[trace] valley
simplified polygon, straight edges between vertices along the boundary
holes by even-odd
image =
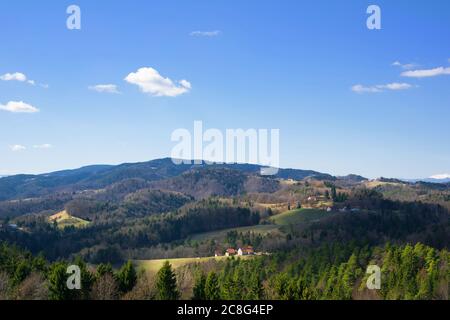
[[[375,295],[357,286],[365,279],[362,270],[374,259],[380,263],[394,264],[392,268],[401,268],[400,261],[392,262],[389,257],[391,250],[411,250],[434,250],[432,256],[418,259],[438,259],[434,281],[426,294],[441,298],[449,296],[442,288],[443,275],[448,269],[448,249],[450,245],[450,185],[421,182],[405,182],[393,179],[370,180],[354,175],[339,177],[308,170],[280,169],[277,176],[259,176],[260,167],[253,165],[174,165],[169,158],[144,163],[109,166],[95,166],[37,176],[12,176],[0,179],[0,198],[0,243],[25,250],[34,256],[40,255],[51,267],[63,261],[83,261],[91,272],[104,276],[103,269],[117,276],[133,267],[139,280],[134,290],[151,283],[168,262],[177,281],[181,296],[189,300],[201,275],[216,274],[222,297],[246,298],[251,296],[281,299],[292,297],[314,299],[321,297],[352,298],[362,297],[385,298],[395,294],[393,290]],[[348,291],[325,293],[323,281],[341,278],[336,272],[351,265],[354,273],[341,284]],[[403,288],[393,289],[402,297],[422,294],[417,286],[409,291]],[[256,293],[238,289],[244,283],[261,288]],[[248,247],[255,254],[239,256],[237,252]],[[24,279],[39,271],[32,268],[24,272]],[[414,272],[425,272],[420,261]],[[292,292],[286,291],[287,286],[293,286]],[[234,252],[228,257],[224,254],[228,251]],[[249,278],[238,280],[246,274]]]

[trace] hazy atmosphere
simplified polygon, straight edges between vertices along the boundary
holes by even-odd
[[[120,1],[77,1],[82,10],[81,30],[69,30],[66,26],[68,1],[19,1],[0,3],[0,18],[4,26],[0,32],[3,48],[0,52],[0,175],[23,173],[41,173],[87,165],[145,161],[168,156],[174,144],[170,139],[171,133],[178,128],[192,129],[194,120],[202,120],[205,128],[280,129],[280,167],[310,169],[337,175],[354,173],[369,177],[423,178],[450,173],[449,120],[450,89],[450,41],[443,41],[450,38],[450,4],[445,2],[378,1],[383,10],[381,30],[369,30],[366,26],[368,1],[247,1],[243,2],[215,1],[129,1],[126,6]],[[140,82],[138,69],[153,77],[149,83]],[[170,82],[158,87],[158,82],[165,79]]]

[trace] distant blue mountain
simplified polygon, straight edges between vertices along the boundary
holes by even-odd
[[[246,174],[254,174],[259,173],[262,167],[258,165],[246,164],[226,164],[209,166],[205,164],[201,165],[189,164],[175,165],[170,158],[166,158],[138,163],[127,163],[113,166],[109,165],[95,165],[72,170],[67,170],[37,175],[17,175],[5,177],[0,180],[0,201],[18,198],[24,198],[37,197],[57,192],[73,192],[79,190],[94,189],[103,188],[107,186],[124,180],[137,178],[147,181],[158,181],[178,176],[193,169],[209,168],[222,169],[232,169],[240,171]],[[335,180],[336,178],[331,175],[310,170],[288,169],[280,169],[276,177],[286,179],[292,179],[299,180],[307,178],[312,178],[324,180]]]
[[[435,178],[425,178],[423,179],[402,179],[402,181],[404,181],[414,183],[421,182],[432,183],[436,183],[443,184],[450,183],[450,178],[437,179]]]

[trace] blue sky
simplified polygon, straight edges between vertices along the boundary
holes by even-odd
[[[173,1],[36,1],[16,0],[0,2],[0,77],[0,174],[39,173],[94,164],[134,162],[169,156],[174,143],[170,139],[171,133],[178,128],[192,129],[194,120],[202,120],[205,128],[251,128],[280,129],[281,166],[316,170],[337,175],[355,173],[373,178],[378,176],[413,178],[450,173],[450,25],[450,2],[446,1],[253,1]],[[171,79],[172,96],[164,96],[158,88],[139,89],[137,81],[125,81],[126,76],[137,72],[140,68],[152,68],[163,77]],[[68,30],[66,8],[72,4],[79,5],[82,13],[82,30]],[[366,9],[371,4],[379,5],[382,13],[382,30],[368,30]],[[115,85],[120,94],[93,90],[95,85]],[[37,108],[39,112],[10,112],[22,108]]]

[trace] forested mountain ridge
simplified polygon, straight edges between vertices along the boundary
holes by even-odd
[[[17,246],[42,257],[30,260],[31,268],[20,264],[31,254],[19,254],[14,249],[3,249],[8,252],[16,252],[4,267],[6,274],[0,272],[0,280],[8,279],[8,296],[33,284],[40,293],[43,284],[51,281],[52,270],[60,270],[67,261],[84,261],[101,272],[92,277],[92,284],[121,286],[120,277],[132,267],[124,262],[171,258],[192,259],[185,269],[179,266],[177,272],[187,272],[179,278],[180,295],[189,299],[195,291],[204,298],[210,298],[201,292],[201,282],[195,284],[197,276],[213,279],[218,286],[216,298],[231,299],[362,299],[445,299],[449,295],[443,289],[447,271],[450,227],[450,187],[444,184],[410,183],[395,179],[369,180],[357,175],[337,177],[312,171],[281,169],[277,176],[260,176],[260,165],[174,165],[169,158],[142,163],[113,166],[94,166],[36,176],[20,175],[0,179],[0,206],[0,241],[5,243],[4,248]],[[389,290],[375,294],[359,289],[364,280],[364,269],[370,261],[377,261],[387,270],[396,270],[407,277],[399,282],[393,278],[389,280]],[[245,248],[250,246],[258,254],[247,260],[210,261],[206,266],[195,262],[224,252],[228,248]],[[123,271],[102,271],[108,263],[125,265]],[[398,257],[408,256],[415,263],[407,266]],[[123,297],[131,292],[118,290],[113,298]],[[90,298],[93,292],[86,292],[84,298]]]
[[[42,196],[57,192],[71,192],[89,189],[99,189],[115,183],[130,179],[137,178],[147,181],[158,181],[177,176],[190,170],[203,168],[208,169],[231,169],[242,172],[246,174],[256,174],[260,172],[261,166],[247,164],[199,165],[181,164],[177,165],[169,158],[168,158],[139,163],[130,163],[113,166],[101,165],[84,167],[79,169],[62,171],[38,175],[18,175],[5,177],[0,179],[0,200],[4,200],[35,197]],[[309,170],[285,169],[280,169],[277,177],[288,179],[303,179],[307,177],[326,177],[332,179],[333,177],[329,175]]]

